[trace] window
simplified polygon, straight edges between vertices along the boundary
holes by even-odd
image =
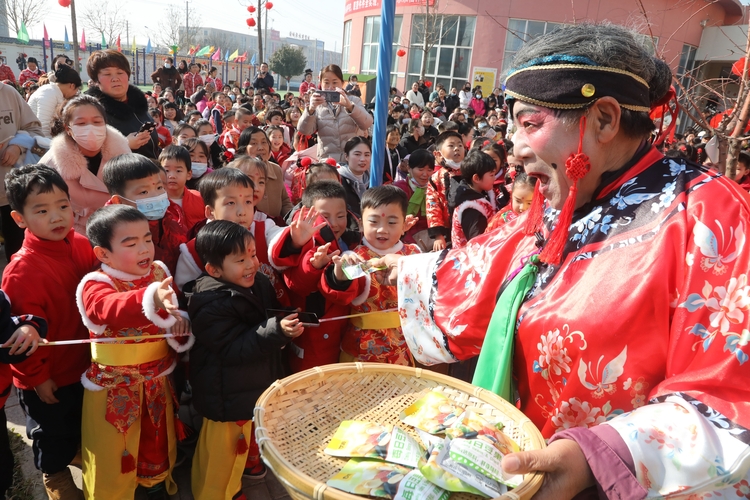
[[[342,50],[342,62],[341,66],[345,72],[350,72],[349,63],[349,58],[351,38],[351,27],[352,21],[350,20],[344,23],[344,28]]]
[[[365,22],[362,55],[360,69],[360,74],[375,74],[377,70],[377,63],[379,48],[380,22],[380,16],[365,17]],[[400,40],[401,28],[403,16],[397,15],[394,20],[394,31],[391,66],[391,84],[396,85],[398,61],[396,52],[400,49]]]
[[[427,16],[423,14],[413,16],[407,74],[406,88],[410,88],[411,83],[420,78],[424,53],[424,40],[426,36],[428,46],[433,45],[426,54],[425,77],[435,84],[442,83],[448,91],[451,87],[459,87],[470,78],[469,71],[470,61],[476,21],[476,17],[462,16],[436,15]]]
[[[539,36],[552,31],[562,26],[562,24],[539,21],[516,19],[510,19],[508,24],[503,61],[503,72],[509,70],[513,59],[516,53],[524,43]]]
[[[682,50],[676,76],[684,88],[689,89],[691,86],[691,79],[690,74],[695,68],[695,57],[698,48],[684,43]],[[689,118],[686,112],[680,108],[676,130],[679,133],[683,133],[694,123]],[[675,87],[678,100],[682,93],[682,89],[678,86]]]

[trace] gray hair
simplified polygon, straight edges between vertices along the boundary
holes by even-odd
[[[626,70],[639,76],[648,82],[650,100],[652,104],[663,98],[670,89],[672,75],[669,66],[663,61],[652,56],[639,38],[639,34],[627,28],[610,24],[583,24],[565,26],[534,39],[521,47],[513,59],[512,68],[518,68],[536,59],[553,55],[563,55],[575,57],[585,57],[600,65]],[[655,128],[647,112],[637,112],[623,109],[621,124],[626,134],[632,137],[639,137],[647,135]],[[560,116],[571,114],[580,116],[581,110],[559,112]]]

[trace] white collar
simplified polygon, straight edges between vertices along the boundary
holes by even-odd
[[[388,249],[384,250],[376,249],[363,237],[362,239],[362,243],[375,253],[381,256],[384,256],[388,254],[393,254],[397,253],[401,251],[403,247],[403,242],[399,240],[396,245]]]
[[[106,264],[103,263],[101,267],[103,272],[119,280],[126,281],[134,281],[139,280],[145,278],[148,274],[140,276],[138,275],[134,275],[112,268]],[[149,272],[150,274],[150,267]]]

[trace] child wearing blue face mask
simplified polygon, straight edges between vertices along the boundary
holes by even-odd
[[[185,214],[179,206],[170,200],[160,175],[162,169],[151,160],[139,154],[131,153],[117,156],[104,164],[103,180],[111,197],[108,204],[123,204],[135,207],[146,216],[149,222],[157,259],[166,264],[170,272],[174,274],[181,244],[186,242],[189,229]]]
[[[185,147],[172,145],[163,149],[159,157],[159,161],[166,174],[165,188],[169,199],[181,207],[185,215],[187,225],[189,229],[205,219],[205,206],[199,191],[187,188],[186,183],[193,178],[192,163],[190,153]]]

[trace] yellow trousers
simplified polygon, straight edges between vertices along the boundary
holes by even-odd
[[[192,494],[195,500],[230,500],[240,491],[242,486],[241,481],[247,458],[247,451],[241,455],[236,454],[237,441],[242,433],[248,445],[253,428],[252,421],[248,421],[241,427],[235,422],[218,422],[204,418],[192,464],[191,477]]]
[[[141,420],[145,413],[131,425],[124,437],[115,427],[105,420],[107,397],[107,390],[97,391],[85,390],[83,402],[82,435],[82,447],[84,495],[86,499],[101,500],[133,500],[137,486],[151,487],[164,481],[169,495],[177,493],[177,486],[172,477],[172,471],[176,458],[176,441],[173,416],[174,412],[171,393],[167,395],[166,409],[170,470],[157,476],[145,478],[137,476],[137,470],[125,474],[121,474],[121,459],[125,448],[137,460],[140,440]],[[142,406],[144,391],[140,391]]]

